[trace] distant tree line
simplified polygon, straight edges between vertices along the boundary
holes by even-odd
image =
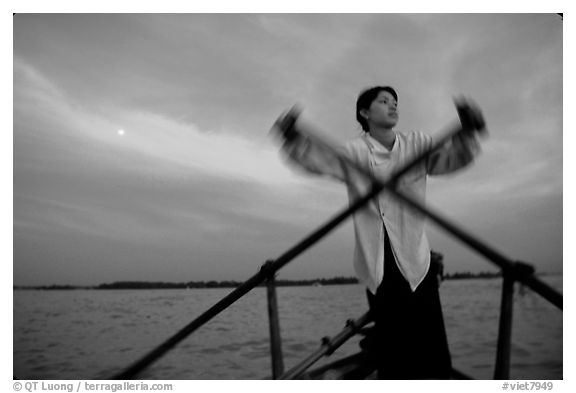
[[[110,283],[105,283],[94,286],[51,285],[47,286],[14,286],[13,289],[18,290],[24,290],[28,289],[39,290],[62,290],[85,289],[105,290],[110,289],[188,289],[211,288],[235,288],[242,284],[242,282],[236,281],[193,281],[180,283],[168,282],[144,281],[121,281]],[[298,280],[276,280],[276,286],[298,286],[358,284],[358,279],[354,277],[335,277],[327,279],[325,278],[320,279]],[[264,286],[267,284],[263,283],[258,286]]]
[[[86,289],[106,290],[109,289],[190,289],[213,288],[235,288],[242,284],[242,282],[236,281],[215,281],[193,281],[181,283],[166,282],[128,281],[121,281],[110,283],[105,283],[94,286],[51,285],[47,286],[14,286],[13,290],[63,290]],[[276,285],[280,287],[291,286],[308,286],[317,285],[322,286],[335,285],[358,284],[358,279],[354,277],[343,277],[339,276],[332,278],[313,279],[303,280],[276,280]],[[501,277],[501,272],[483,272],[477,273],[465,272],[445,273],[441,276],[444,280],[461,279],[484,279]],[[537,275],[546,275],[546,273],[540,273]],[[265,286],[264,282],[258,286]]]
[[[464,272],[448,273],[443,275],[443,279],[447,280],[452,279],[470,279],[474,278],[476,279],[491,278],[495,278],[503,276],[500,271],[497,272],[482,272],[478,273]]]
[[[153,282],[126,281],[104,284],[100,284],[94,289],[186,289],[209,288],[235,288],[242,284],[242,282],[234,281],[194,281],[183,283]],[[328,279],[296,280],[276,280],[276,286],[300,286],[323,285],[333,285],[354,284],[358,284],[358,279],[353,277],[335,277]],[[265,283],[258,285],[265,286]]]

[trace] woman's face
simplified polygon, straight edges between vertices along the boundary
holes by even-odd
[[[392,94],[387,91],[381,91],[376,98],[371,104],[368,110],[365,110],[364,115],[370,125],[373,125],[379,128],[392,128],[397,124],[399,116],[397,109],[397,103]]]

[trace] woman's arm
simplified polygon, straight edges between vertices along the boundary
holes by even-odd
[[[272,129],[283,138],[282,151],[289,160],[293,164],[309,173],[328,176],[336,179],[345,182],[348,177],[348,167],[339,156],[341,154],[348,156],[346,147],[340,147],[337,155],[331,150],[311,141],[307,136],[303,135],[299,130],[303,126],[300,122],[296,123],[296,118],[286,119],[289,114],[277,121]]]
[[[431,153],[427,162],[427,173],[431,175],[438,175],[450,173],[462,168],[471,163],[480,151],[480,146],[475,136],[459,133],[448,142]],[[432,143],[430,138],[430,144]]]
[[[439,175],[453,172],[466,166],[471,163],[480,151],[480,145],[478,141],[478,134],[482,133],[486,133],[484,120],[480,109],[473,103],[464,99],[460,99],[456,104],[463,129],[443,145],[430,154],[427,163],[427,172],[431,175]],[[429,145],[433,144],[431,138],[427,138]]]

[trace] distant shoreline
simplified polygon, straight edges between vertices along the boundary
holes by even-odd
[[[242,284],[242,282],[236,281],[194,281],[183,283],[160,282],[144,281],[118,281],[120,282],[106,283],[93,286],[59,285],[35,286],[13,286],[13,290],[107,290],[130,289],[194,289],[217,288],[235,288]],[[303,286],[351,285],[360,283],[356,277],[335,277],[328,279],[292,280],[276,280],[276,287]],[[486,279],[501,278],[501,272],[482,272],[478,273],[460,272],[444,274],[443,280],[480,279]],[[538,276],[556,275],[562,273],[537,273]],[[266,284],[261,284],[260,288]]]

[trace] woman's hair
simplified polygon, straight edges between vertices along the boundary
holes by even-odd
[[[383,91],[389,92],[394,98],[398,102],[398,97],[396,91],[392,87],[388,86],[376,86],[362,91],[358,97],[356,105],[356,118],[365,132],[369,132],[368,122],[359,112],[364,109],[369,109],[371,104],[377,97],[380,92]]]

